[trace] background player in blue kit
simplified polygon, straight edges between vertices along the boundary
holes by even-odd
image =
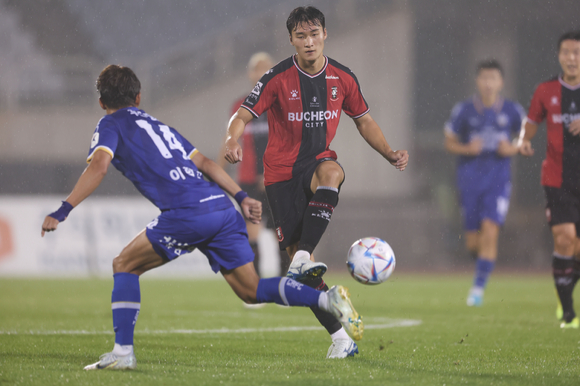
[[[500,226],[504,223],[508,210],[511,191],[511,175],[510,158],[518,153],[518,147],[512,144],[511,138],[519,132],[525,112],[518,103],[503,99],[500,94],[503,87],[503,70],[496,60],[481,61],[477,67],[476,78],[477,94],[468,100],[458,104],[453,108],[450,119],[445,126],[445,147],[447,151],[458,156],[457,181],[464,221],[466,248],[477,257],[474,282],[467,299],[467,306],[482,306],[483,294],[488,278],[494,267],[497,256],[497,246]]]
[[[217,164],[204,156],[175,130],[137,108],[140,102],[140,82],[131,69],[111,64],[103,70],[97,79],[97,89],[100,94],[99,104],[107,113],[99,122],[93,136],[87,161],[89,165],[80,177],[73,190],[57,211],[47,216],[42,226],[42,234],[56,230],[59,223],[65,220],[71,211],[94,191],[103,179],[111,162],[148,199],[161,210],[161,214],[131,241],[113,261],[114,285],[112,296],[112,307],[115,344],[112,352],[103,354],[98,362],[85,367],[86,370],[101,369],[136,369],[136,360],[133,350],[133,334],[140,308],[139,276],[197,248],[205,254],[214,272],[220,272],[237,295],[244,301],[250,303],[274,302],[282,305],[317,307],[336,316],[355,340],[362,338],[362,321],[350,303],[347,289],[337,285],[327,292],[318,291],[288,278],[259,279],[253,266],[253,254],[249,244],[244,219],[235,209],[225,192],[235,197],[245,216],[255,223],[261,220],[261,203],[248,196]],[[202,174],[207,175],[213,182],[205,181]]]

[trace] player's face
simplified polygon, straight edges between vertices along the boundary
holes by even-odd
[[[559,52],[559,62],[562,68],[565,78],[576,78],[580,77],[580,41],[570,40],[564,40],[561,44]]]
[[[483,100],[495,99],[503,88],[503,78],[500,71],[496,69],[481,69],[478,74],[476,80],[477,89],[480,96]]]
[[[300,59],[309,62],[313,62],[320,58],[323,52],[324,42],[327,37],[326,29],[322,29],[320,25],[302,23],[298,25],[291,35],[290,38],[291,43],[295,48]]]

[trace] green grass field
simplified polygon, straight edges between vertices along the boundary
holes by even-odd
[[[497,275],[491,279],[483,308],[469,308],[463,303],[472,278],[468,275],[426,276],[396,274],[389,282],[376,287],[364,286],[345,276],[328,276],[328,284],[346,284],[351,290],[353,302],[369,327],[359,345],[361,354],[345,360],[324,359],[331,340],[324,331],[314,328],[319,326],[308,309],[289,309],[271,305],[259,310],[246,310],[223,280],[206,281],[141,279],[142,307],[135,335],[138,370],[130,372],[83,371],[83,366],[96,361],[100,354],[111,350],[113,342],[110,302],[112,280],[0,280],[0,385],[108,385],[291,385],[461,385],[578,385],[580,381],[580,330],[559,330],[555,315],[555,297],[550,276],[519,276]]]

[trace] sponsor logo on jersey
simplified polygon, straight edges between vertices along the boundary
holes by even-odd
[[[340,77],[331,75],[327,75],[326,74],[325,79],[340,79],[338,78]]]
[[[500,127],[505,127],[509,122],[509,117],[504,113],[500,113],[497,117],[497,122]]]
[[[318,98],[315,96],[313,96],[312,101],[310,103],[310,107],[312,108],[316,108],[320,107],[320,106],[318,102]]]
[[[98,144],[99,140],[99,132],[95,132],[92,138],[91,143],[91,149],[95,147]]]
[[[338,98],[338,88],[337,86],[333,86],[331,89],[331,100],[337,100]]]
[[[571,114],[565,113],[567,114],[553,114],[552,117],[552,121],[557,124],[563,124],[567,126],[573,121],[576,120],[580,119],[580,113],[575,114]]]
[[[300,99],[298,90],[291,90],[290,93],[291,96],[290,96],[289,100],[298,100]]]
[[[258,81],[252,91],[251,94],[256,94],[254,95],[259,96],[261,92],[263,85],[262,83]]]
[[[299,121],[297,122],[305,121],[305,127],[310,128],[319,127],[323,125],[327,120],[334,119],[338,119],[340,110],[325,110],[327,111],[288,112],[288,121]]]

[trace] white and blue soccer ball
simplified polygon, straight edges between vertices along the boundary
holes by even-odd
[[[394,253],[389,244],[380,238],[372,237],[367,237],[356,241],[349,249],[347,257],[347,266],[350,273],[354,279],[363,284],[374,285],[379,284],[387,280],[391,275],[394,270],[396,262]]]

